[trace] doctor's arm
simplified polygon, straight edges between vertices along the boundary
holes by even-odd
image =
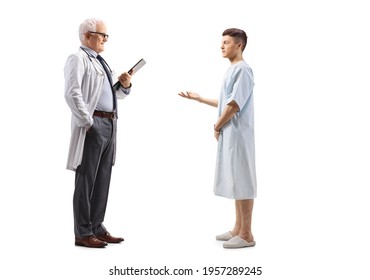
[[[117,89],[115,89],[116,91],[117,98],[122,99],[126,97],[126,96],[130,94],[132,84],[131,83],[131,75],[126,72],[123,72],[118,78],[119,84],[120,82],[120,87]]]
[[[87,129],[93,124],[93,120],[88,111],[86,103],[84,101],[81,90],[82,78],[84,70],[83,68],[83,64],[80,62],[78,57],[72,54],[68,59],[64,70],[65,78],[65,91],[64,96],[67,103],[70,108],[73,115],[75,116],[76,122],[79,127],[83,127]]]

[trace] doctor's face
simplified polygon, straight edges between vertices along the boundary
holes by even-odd
[[[89,32],[85,34],[85,38],[86,38],[85,42],[86,46],[98,53],[100,53],[104,51],[104,45],[107,40],[108,40],[108,36],[106,33],[106,28],[104,24],[97,24],[96,31],[94,32]]]

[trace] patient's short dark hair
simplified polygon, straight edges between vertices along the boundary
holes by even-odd
[[[247,44],[247,36],[245,32],[243,30],[235,28],[228,28],[230,29],[226,29],[223,33],[222,36],[228,36],[226,35],[233,37],[236,42],[241,43],[242,43],[242,50],[243,52]]]

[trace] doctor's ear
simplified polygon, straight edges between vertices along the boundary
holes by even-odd
[[[84,34],[85,39],[90,39],[91,37],[93,35],[88,32],[87,32],[85,33]]]

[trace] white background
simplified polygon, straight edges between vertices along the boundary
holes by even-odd
[[[1,37],[1,162],[0,231],[1,279],[113,279],[108,270],[113,267],[156,268],[190,268],[200,271],[193,277],[166,277],[170,279],[202,279],[202,268],[206,266],[262,266],[263,274],[255,279],[369,279],[369,201],[370,116],[369,103],[370,21],[364,1],[249,1],[245,0],[211,1],[94,1],[20,1],[1,3],[0,15]],[[132,95],[120,102],[119,139],[117,162],[114,168],[105,224],[113,235],[125,236],[125,243],[98,250],[74,246],[72,203],[74,173],[65,169],[70,132],[70,112],[64,100],[64,84],[63,69],[67,56],[79,48],[78,26],[88,16],[105,19],[110,37],[103,55],[113,69],[119,72],[126,71],[140,58],[145,58],[148,64],[133,77]],[[212,192],[216,145],[213,135],[216,109],[181,98],[176,93],[186,90],[193,90],[206,97],[217,98],[222,78],[229,64],[220,54],[221,33],[230,26],[245,29],[249,38],[244,57],[253,69],[255,77],[255,113],[258,189],[253,222],[256,247],[239,250],[225,250],[214,236],[232,228],[234,216],[233,201],[213,196]],[[247,276],[219,276],[214,279],[243,279]],[[146,277],[125,276],[125,279],[153,279]]]

